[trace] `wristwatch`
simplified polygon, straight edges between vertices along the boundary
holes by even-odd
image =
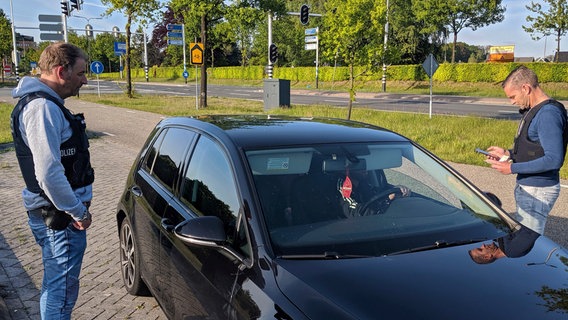
[[[91,220],[91,215],[88,209],[88,207],[84,214],[82,218],[79,220],[77,221],[79,222],[83,222],[87,220]]]

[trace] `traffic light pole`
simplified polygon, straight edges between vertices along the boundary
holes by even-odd
[[[16,76],[16,80],[19,81],[19,77],[18,62],[18,57],[16,43],[15,29],[15,25],[13,11],[12,0],[10,0],[10,6],[12,21],[12,29],[13,49],[13,60],[15,69],[14,71]]]
[[[272,15],[269,11],[268,16],[268,65],[268,71],[267,69],[268,78],[271,79],[273,78],[273,63],[271,62],[270,53],[271,55],[270,49],[272,42]]]

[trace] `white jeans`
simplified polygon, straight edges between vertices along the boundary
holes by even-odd
[[[515,197],[517,210],[516,217],[519,222],[525,226],[537,232],[542,235],[545,229],[546,220],[554,204],[559,196],[560,190],[560,184],[548,187],[538,187],[526,186],[517,184],[515,188]]]

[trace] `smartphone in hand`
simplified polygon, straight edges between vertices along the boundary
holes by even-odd
[[[487,156],[494,157],[493,155],[492,155],[488,152],[479,148],[477,148],[474,150],[478,153],[479,153],[483,154]]]

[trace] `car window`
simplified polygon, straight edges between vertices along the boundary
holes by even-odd
[[[151,159],[154,152],[156,155],[153,165],[150,171],[151,175],[158,179],[168,190],[172,190],[179,174],[179,168],[182,163],[187,146],[192,140],[195,135],[193,132],[180,128],[169,128],[161,133],[159,138],[155,141],[159,143],[159,147],[152,147],[148,158]]]
[[[356,144],[333,144],[262,150],[248,150],[246,154],[266,225],[277,255],[316,255],[328,252],[357,255],[381,255],[412,248],[426,247],[439,240],[459,242],[468,239],[492,237],[505,225],[491,204],[459,178],[426,153],[409,143],[362,143]]]
[[[181,188],[181,200],[193,210],[196,214],[201,215],[217,216],[222,220],[228,236],[228,241],[238,250],[247,255],[250,254],[244,226],[244,221],[238,220],[240,209],[240,204],[232,168],[223,150],[212,139],[201,135],[194,149]]]

